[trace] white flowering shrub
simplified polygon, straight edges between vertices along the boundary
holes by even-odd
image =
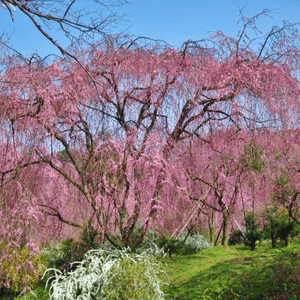
[[[46,290],[50,281],[51,282],[49,290],[50,300],[65,300],[118,299],[163,299],[164,294],[161,289],[161,285],[166,284],[161,278],[168,275],[161,269],[161,264],[152,256],[144,253],[138,254],[130,253],[130,248],[120,250],[112,249],[110,251],[100,248],[90,250],[84,255],[84,259],[79,262],[73,262],[78,265],[75,270],[66,274],[57,269],[51,268],[44,272],[43,279],[47,272],[53,271],[55,275],[48,278],[46,285]]]
[[[179,237],[166,235],[162,235],[159,239],[153,241],[158,244],[159,247],[163,247],[164,251],[168,252],[170,257],[172,257],[172,253],[173,254],[179,255],[177,254],[187,255],[196,253],[204,249],[212,246],[213,245],[206,240],[205,240],[203,236],[196,234],[188,235],[187,239],[186,237],[189,231],[185,230]]]
[[[193,254],[198,252],[206,248],[208,248],[212,246],[213,245],[206,240],[205,240],[203,236],[196,234],[192,234],[194,235],[189,235],[185,241],[183,245],[182,243],[181,246],[180,253],[184,255]],[[182,235],[180,236],[178,240],[183,243],[187,233],[187,231],[184,231]]]
[[[149,233],[147,234],[142,242],[136,250],[136,253],[141,254],[141,253],[151,255],[157,257],[165,257],[166,255],[164,247],[159,247],[158,240],[156,235],[153,229],[150,229]]]

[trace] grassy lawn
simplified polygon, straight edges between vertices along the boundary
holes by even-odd
[[[219,246],[206,249],[194,255],[188,256],[175,256],[171,258],[164,258],[162,262],[170,277],[170,285],[164,288],[164,292],[168,295],[166,299],[243,299],[272,299],[264,296],[266,293],[266,289],[273,289],[272,283],[280,284],[269,276],[270,272],[274,273],[272,270],[275,263],[280,261],[280,258],[285,257],[289,261],[288,256],[290,252],[300,252],[300,243],[294,243],[287,248],[271,249],[269,245],[258,246],[257,250],[252,252],[243,246]],[[293,298],[278,297],[273,299],[293,299]],[[294,299],[300,299],[300,295],[296,295]]]
[[[270,244],[259,245],[256,250],[252,252],[243,246],[219,246],[206,249],[195,254],[185,256],[181,255],[160,259],[170,278],[170,285],[164,287],[163,291],[167,294],[166,299],[205,299],[209,300],[220,299],[300,299],[300,295],[295,292],[300,290],[300,254],[299,257],[295,254],[300,252],[300,243],[293,242],[289,247],[283,248],[271,249]],[[39,299],[44,300],[48,299],[48,294],[44,289],[44,285],[42,285],[35,290]],[[22,300],[35,299],[33,296],[28,294],[23,297],[15,298],[2,298],[5,299],[18,299]]]

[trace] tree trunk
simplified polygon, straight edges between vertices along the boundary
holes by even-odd
[[[275,248],[276,246],[276,236],[271,233],[271,238],[272,248]]]
[[[215,242],[213,241],[213,237],[215,232],[214,215],[214,212],[212,212],[211,216],[208,223],[209,229],[210,239],[210,243],[211,243]]]
[[[221,244],[224,245],[228,246],[229,235],[228,234],[230,218],[226,213],[223,213],[223,227],[222,236],[222,240]]]
[[[286,248],[289,244],[289,242],[290,238],[289,240],[290,235],[287,235],[284,240]]]
[[[222,229],[223,229],[223,222],[222,224],[219,231],[214,243],[214,246],[216,246],[218,242],[219,237]]]

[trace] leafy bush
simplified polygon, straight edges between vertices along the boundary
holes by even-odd
[[[124,256],[118,259],[111,269],[111,274],[112,278],[110,279],[109,283],[105,289],[108,299],[130,299],[134,300],[147,299],[151,300],[154,299],[163,299],[163,293],[161,290],[160,286],[163,282],[159,280],[159,276],[162,275],[161,267],[155,258],[149,255],[141,255],[137,256],[132,255],[130,256]]]
[[[79,261],[83,259],[86,252],[91,249],[91,247],[83,242],[81,239],[76,240],[68,239],[69,240],[65,240],[62,244],[64,256],[64,261],[68,263],[69,262],[75,261]]]
[[[14,247],[8,247],[8,245],[4,243],[0,243],[0,254],[1,258],[0,269],[0,286],[10,290],[11,291],[16,293],[20,293],[27,288],[34,289],[35,284],[39,282],[40,278],[49,265],[47,255],[34,253],[32,249],[26,247],[22,248]]]
[[[92,299],[116,299],[127,298],[134,299],[163,299],[163,293],[160,286],[165,283],[158,277],[166,273],[161,270],[161,265],[154,257],[147,255],[130,253],[130,248],[120,250],[114,249],[108,251],[100,248],[90,250],[84,255],[84,259],[78,263],[76,270],[66,274],[57,269],[51,268],[44,272],[43,279],[47,272],[54,271],[55,275],[47,279],[46,286],[46,290],[50,280],[52,282],[49,291],[51,300]]]
[[[165,252],[163,247],[159,247],[158,245],[158,241],[153,231],[151,230],[149,234],[147,234],[145,238],[136,250],[135,252],[138,254],[150,255],[152,256],[159,257],[163,257],[165,256]]]
[[[48,256],[49,260],[49,267],[54,268],[59,268],[64,262],[64,253],[61,248],[62,248],[62,244],[60,242],[58,245],[54,246],[53,245],[46,247],[42,249],[42,253],[43,253]]]

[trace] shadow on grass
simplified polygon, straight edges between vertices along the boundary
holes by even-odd
[[[189,300],[200,299],[206,300],[231,299],[245,299],[234,295],[234,290],[235,282],[239,280],[246,273],[253,277],[258,272],[270,272],[269,266],[272,264],[273,260],[267,255],[260,255],[260,257],[255,257],[249,256],[232,258],[222,262],[217,263],[195,274],[187,280],[181,279],[171,282],[170,286],[165,288],[164,291],[167,294],[166,299],[185,299]],[[198,256],[197,259],[201,259],[205,261],[207,257]],[[258,280],[258,284],[260,287],[263,283]],[[255,278],[252,278],[251,282],[255,282]],[[265,299],[258,296],[258,299]],[[190,259],[184,258],[182,261]],[[245,286],[246,289],[250,287]]]

